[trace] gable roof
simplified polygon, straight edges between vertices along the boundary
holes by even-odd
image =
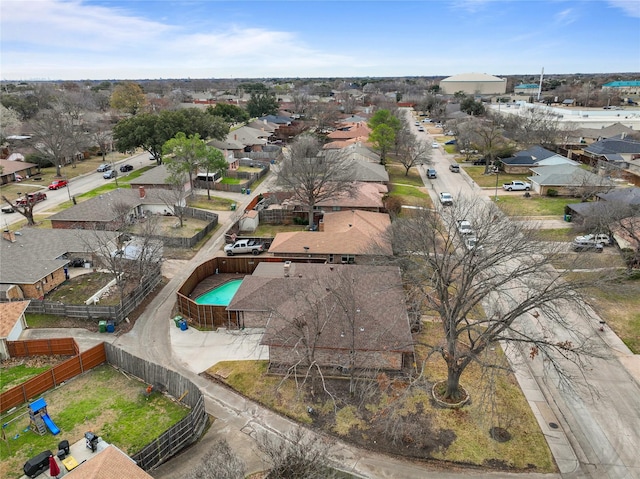
[[[139,190],[118,188],[82,202],[67,209],[50,216],[49,219],[53,221],[76,221],[109,222],[114,221],[119,215],[114,206],[121,204],[125,204],[132,208],[144,205],[163,205],[162,194],[166,192],[149,189],[145,190],[145,197],[141,199]]]
[[[324,213],[323,221],[323,231],[313,232],[299,232],[277,233],[268,251],[274,254],[350,254],[354,255],[373,254],[392,254],[391,246],[382,236],[390,225],[390,218],[388,214],[357,210]],[[377,245],[379,251],[375,251]]]
[[[0,338],[6,338],[14,327],[30,303],[30,299],[26,301],[20,301],[4,302],[0,303]]]
[[[4,239],[0,239],[0,283],[9,284],[32,284],[66,265],[70,261],[64,256],[70,253],[91,253],[91,245],[97,241],[104,242],[114,241],[119,233],[104,231],[95,231],[76,229],[50,229],[27,228],[15,234],[15,242],[10,242]]]
[[[294,319],[308,319],[307,323],[310,327],[314,323],[313,310],[320,305],[333,311],[318,341],[318,347],[334,349],[348,348],[352,340],[344,333],[348,321],[343,307],[338,304],[336,293],[332,292],[331,288],[339,289],[341,283],[347,281],[353,285],[349,299],[358,307],[355,319],[356,350],[409,352],[413,350],[407,311],[399,268],[388,266],[312,264],[302,263],[291,263],[289,277],[284,277],[284,263],[271,263],[261,262],[251,276],[246,276],[227,310],[247,310],[271,312],[261,344],[275,346],[293,346],[293,339],[297,334],[290,325]]]
[[[611,154],[640,154],[640,141],[623,138],[619,136],[603,139],[592,144],[585,148],[584,151],[596,156],[603,156]]]
[[[535,176],[528,177],[531,181],[543,186],[577,186],[575,187],[590,185],[596,186],[611,187],[615,186],[614,182],[576,166],[566,164],[547,166],[538,167],[532,170]]]
[[[614,202],[618,202],[627,205],[635,206],[636,205],[640,206],[640,187],[632,187],[628,188],[618,188],[606,193],[601,193],[596,196],[605,201]]]
[[[331,208],[335,207],[340,208],[383,208],[383,203],[382,198],[388,191],[387,186],[377,183],[355,182],[356,186],[355,192],[352,197],[346,193],[337,194],[331,197],[316,203],[316,206],[322,208]]]
[[[89,460],[84,462],[64,476],[68,479],[152,479],[152,476],[147,473],[137,465],[132,459],[114,445],[110,445],[103,450],[99,452]]]
[[[268,142],[267,138],[271,136],[271,132],[267,132],[246,126],[243,126],[235,130],[230,131],[226,138],[227,141],[238,142],[245,146],[264,145]]]
[[[531,148],[517,152],[514,156],[501,160],[504,164],[511,165],[532,165],[541,160],[557,155],[557,154],[540,146],[533,146]]]
[[[286,125],[290,125],[291,124],[293,120],[292,118],[288,116],[278,115],[268,115],[261,117],[258,119],[262,121],[265,120],[270,123],[273,123],[278,125],[282,124]]]
[[[2,172],[2,176],[9,175],[30,168],[34,168],[38,166],[36,164],[15,160],[0,159],[0,165]]]
[[[358,138],[367,139],[371,133],[371,129],[363,122],[348,124],[348,129],[342,129],[334,131],[328,134],[327,138],[334,140],[341,140]]]
[[[578,135],[584,138],[602,139],[634,133],[636,131],[631,128],[624,125],[618,122],[600,129],[592,128],[583,128],[578,131]]]

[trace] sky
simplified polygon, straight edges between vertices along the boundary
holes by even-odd
[[[474,72],[496,75],[538,75],[543,68],[549,74],[640,72],[640,0],[442,0],[384,1],[372,0],[276,1],[210,0],[206,1],[0,0],[0,80],[93,80],[195,78],[293,78],[443,76]]]

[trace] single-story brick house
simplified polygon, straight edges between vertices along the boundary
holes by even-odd
[[[269,253],[275,256],[283,258],[306,258],[323,259],[329,264],[344,263],[355,263],[362,264],[372,260],[382,255],[392,255],[391,246],[384,236],[385,231],[389,228],[391,222],[389,214],[357,210],[326,212],[319,223],[319,231],[313,232],[307,231],[278,233],[269,247]]]
[[[7,289],[13,285],[18,287],[21,292],[20,298],[39,299],[64,282],[67,278],[67,268],[72,259],[78,258],[91,264],[95,259],[92,252],[96,243],[110,245],[109,249],[116,250],[118,233],[105,231],[65,230],[27,228],[21,231],[15,232],[4,231],[0,244],[0,284]]]
[[[123,225],[136,219],[151,214],[170,214],[171,208],[167,205],[173,197],[167,190],[155,188],[147,189],[140,185],[138,189],[126,189],[120,188],[102,194],[73,206],[55,214],[50,217],[52,228],[57,229],[93,229],[114,231],[120,229]]]
[[[544,166],[531,169],[533,176],[528,177],[532,185],[532,190],[542,195],[547,195],[550,190],[555,190],[558,195],[575,196],[580,196],[584,194],[591,195],[600,192],[606,192],[616,187],[616,183],[605,177],[597,175],[577,166],[565,164],[550,166]]]
[[[504,172],[510,174],[522,174],[527,173],[534,167],[562,165],[568,165],[577,166],[579,163],[539,146],[534,147],[518,152],[512,157],[501,159],[500,162],[502,163]]]
[[[360,370],[397,371],[412,367],[414,363],[414,349],[404,292],[399,268],[390,266],[354,265],[340,265],[282,262],[261,262],[251,276],[246,276],[226,310],[236,311],[244,327],[265,327],[261,344],[269,348],[270,367],[276,370],[298,365],[305,369],[306,344],[314,343],[316,364],[321,368],[339,373],[353,367]]]
[[[21,181],[26,178],[35,174],[38,168],[36,164],[15,160],[0,159],[0,184],[5,184],[18,181]]]

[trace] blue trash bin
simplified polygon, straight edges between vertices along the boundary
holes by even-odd
[[[247,188],[247,192],[246,190],[247,195],[250,195],[251,191],[251,189]]]
[[[188,326],[186,320],[181,320],[180,323],[180,328],[183,332],[184,331],[188,329]]]

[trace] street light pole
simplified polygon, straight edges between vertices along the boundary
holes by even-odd
[[[494,171],[496,175],[496,179],[495,192],[494,201],[498,202],[498,197],[497,192],[498,194],[499,176],[499,168],[494,166]]]

